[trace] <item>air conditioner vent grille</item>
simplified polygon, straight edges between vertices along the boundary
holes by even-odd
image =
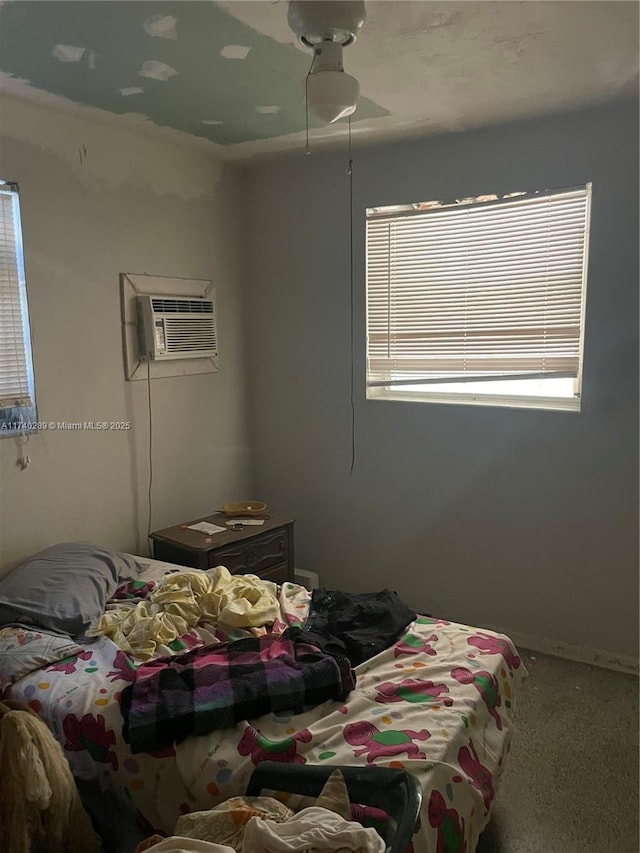
[[[171,352],[184,352],[208,350],[217,350],[217,344],[216,333],[212,318],[204,318],[196,320],[191,320],[172,318],[167,318],[165,322],[167,349]]]
[[[154,312],[163,314],[172,313],[213,314],[213,303],[211,300],[197,299],[189,299],[163,298],[155,297],[151,299]]]
[[[213,359],[217,367],[218,347],[216,324],[215,295],[213,299],[145,294],[137,296],[140,322],[140,341],[141,353],[148,356],[153,360],[207,358]]]

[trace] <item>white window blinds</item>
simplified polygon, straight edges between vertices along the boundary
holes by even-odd
[[[17,190],[6,184],[0,186],[0,409],[9,407],[32,406],[33,402],[29,372],[30,362],[26,297],[22,267],[22,255]]]
[[[367,210],[367,382],[370,387],[441,382],[447,383],[542,377],[579,377],[582,348],[590,190],[590,186],[504,199],[422,209],[420,205],[401,208]]]

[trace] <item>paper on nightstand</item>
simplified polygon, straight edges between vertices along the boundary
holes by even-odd
[[[215,534],[219,532],[226,532],[226,528],[221,527],[207,522],[200,522],[195,524],[186,526],[188,530],[189,529],[209,535]]]

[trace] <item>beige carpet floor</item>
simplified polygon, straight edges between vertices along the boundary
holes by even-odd
[[[517,698],[517,728],[495,803],[492,818],[477,847],[477,853],[637,853],[640,849],[638,826],[638,691],[639,683],[636,677],[540,654],[521,650],[529,675]]]

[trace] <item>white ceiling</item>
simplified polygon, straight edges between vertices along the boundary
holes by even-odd
[[[595,104],[638,92],[638,2],[563,0],[529,0],[525,2],[470,0],[367,0],[367,21],[355,44],[344,50],[345,70],[360,79],[361,95],[389,114],[357,121],[357,112],[352,125],[355,138],[381,139],[420,133],[442,133]],[[296,41],[287,24],[286,0],[225,0],[216,4],[236,19],[281,44],[295,47]],[[228,160],[257,154],[302,147],[304,132],[297,131],[223,145],[206,142]],[[42,91],[25,81],[3,73],[2,81],[4,89],[24,97],[38,98]],[[312,144],[325,144],[344,138],[346,122],[311,130]],[[149,117],[119,115],[118,120],[149,126]],[[56,101],[55,93],[41,96]],[[143,5],[153,12],[153,1]],[[292,83],[283,76],[283,86]]]
[[[569,0],[492,0],[370,0],[366,3],[367,21],[355,44],[344,51],[345,70],[360,79],[361,93],[389,111],[390,115],[353,124],[353,132],[362,137],[390,137],[414,133],[441,133],[600,103],[637,92],[639,63],[638,2],[573,2]],[[219,3],[237,18],[279,41],[296,43],[286,23],[286,2],[230,1]],[[284,147],[294,140],[281,140],[246,147],[250,150]],[[333,136],[337,128],[331,127],[315,132],[316,138]]]

